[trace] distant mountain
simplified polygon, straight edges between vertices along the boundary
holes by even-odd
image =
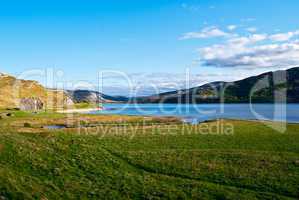
[[[66,91],[75,103],[109,103],[124,102],[128,101],[128,98],[119,96],[112,96],[106,95],[96,91],[84,90],[70,90]]]
[[[76,103],[119,103],[123,102],[152,103],[217,103],[221,102],[230,103],[246,103],[250,102],[259,103],[285,102],[285,100],[289,103],[299,103],[299,67],[291,69],[265,73],[257,76],[253,76],[245,79],[233,82],[214,82],[197,87],[188,89],[163,93],[144,97],[128,98],[120,96],[110,96],[96,91],[82,90],[67,91],[52,89],[47,89],[37,82],[28,80],[21,80],[9,75],[0,73],[0,108],[26,108],[53,109],[67,107],[72,107]]]
[[[261,103],[284,102],[285,96],[288,103],[299,103],[299,67],[295,68],[273,72],[268,72],[257,76],[253,76],[245,79],[233,82],[214,82],[189,89],[163,93],[156,95],[131,99],[131,102],[146,103],[217,103],[221,102],[230,103],[249,103],[247,102]]]

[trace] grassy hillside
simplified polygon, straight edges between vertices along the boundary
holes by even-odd
[[[15,77],[7,75],[0,75],[0,108],[19,108],[20,98],[28,98],[33,97],[41,99],[44,104],[46,109],[53,109],[65,107],[70,101],[69,97],[67,96],[65,92],[57,90],[50,90],[45,88],[36,81],[22,80],[16,79]]]
[[[32,114],[15,112],[13,117],[0,120],[0,196],[11,199],[159,199],[297,199],[299,194],[299,125],[289,124],[286,133],[279,133],[258,122],[234,121],[223,121],[224,124],[234,124],[234,134],[226,135],[220,134],[198,134],[195,128],[212,127],[218,122],[209,122],[194,126],[184,126],[174,119],[168,119],[146,118],[145,132],[138,128],[143,118],[138,117],[74,115],[70,123],[65,115],[48,113]],[[52,124],[68,125],[69,128],[58,130],[48,130],[41,127],[45,125]],[[117,129],[121,120],[134,129],[128,129],[120,135]],[[77,124],[85,125],[90,134],[79,134],[76,128]],[[150,123],[159,124],[158,130]],[[96,130],[100,131],[98,135],[91,134]],[[101,134],[108,129],[109,133],[105,135]]]

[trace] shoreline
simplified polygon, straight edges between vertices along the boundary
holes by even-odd
[[[70,113],[86,113],[95,111],[99,111],[103,109],[101,108],[86,108],[82,109],[68,109],[55,111],[58,113],[63,113],[65,114]]]

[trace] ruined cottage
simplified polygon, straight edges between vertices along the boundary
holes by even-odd
[[[40,100],[42,99],[31,97],[29,98],[22,98],[20,101],[20,110],[29,111],[35,111],[42,110],[44,106],[44,103]]]

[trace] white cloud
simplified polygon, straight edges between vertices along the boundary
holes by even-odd
[[[236,25],[230,25],[226,27],[228,28],[227,29],[231,31],[235,30],[237,27]]]
[[[222,42],[199,48],[199,63],[203,66],[226,67],[233,67],[250,69],[281,68],[287,68],[297,66],[299,66],[299,30],[291,31],[283,33],[268,34],[262,33],[264,34],[257,33],[257,27],[248,27],[246,30],[250,32],[242,35],[230,32],[226,32],[214,26],[205,28],[198,32],[190,32],[183,35],[180,39],[208,38],[219,37],[224,41]],[[228,30],[232,31],[239,26],[233,24],[226,27]],[[250,21],[255,19],[246,19]]]
[[[218,80],[223,79],[223,74],[217,74],[213,73],[205,74],[199,75],[201,74],[185,73],[132,73],[130,74],[126,74],[132,84],[131,85],[125,84],[121,84],[119,80],[123,80],[123,76],[107,76],[105,81],[103,92],[111,95],[138,96],[143,96],[161,93],[171,91],[194,87],[210,82],[216,79]],[[116,80],[112,83],[105,83],[110,79]],[[232,78],[229,74],[227,77]]]
[[[228,40],[228,43],[237,47],[242,46],[243,46],[256,43],[267,39],[267,35],[265,34],[255,34],[251,35],[247,37],[235,37],[231,39]]]
[[[248,37],[252,40],[250,41],[257,42],[262,41],[266,39],[267,39],[268,35],[267,37],[267,34],[254,34]]]
[[[227,40],[224,44],[218,44],[202,48],[199,49],[200,57],[201,61],[205,66],[228,67],[247,67],[251,68],[272,67],[283,67],[294,66],[299,65],[299,41],[297,40],[280,43],[273,42],[273,36],[271,35],[269,36],[265,34],[254,34],[247,37],[238,37]],[[261,44],[258,42],[263,42]]]
[[[186,33],[180,38],[181,40],[188,39],[202,39],[206,38],[221,37],[229,36],[230,34],[223,31],[217,28],[218,27],[210,26],[212,27],[207,27],[198,32],[190,32]]]
[[[298,31],[284,33],[280,33],[271,35],[270,38],[271,40],[280,42],[285,41],[287,41],[294,37],[299,35],[299,30],[296,30]]]

